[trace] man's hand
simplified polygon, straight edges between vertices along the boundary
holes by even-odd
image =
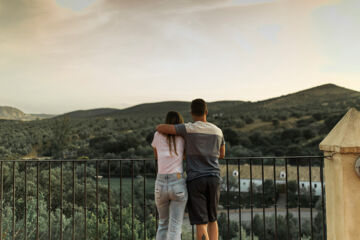
[[[156,129],[159,133],[166,134],[176,135],[176,132],[175,125],[167,124],[161,124],[159,125],[158,125]]]
[[[220,149],[220,154],[219,159],[224,159],[225,157],[225,145],[222,145]]]

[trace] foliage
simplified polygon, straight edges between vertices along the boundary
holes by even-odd
[[[245,230],[242,226],[239,226],[239,223],[234,221],[230,220],[230,224],[228,229],[227,216],[226,214],[222,212],[218,218],[219,232],[220,239],[225,240],[232,240],[239,239],[241,233],[241,239],[246,240],[255,239],[253,240],[258,240],[258,239],[255,235],[252,239],[249,235],[248,236]]]
[[[3,239],[12,239],[13,233],[16,239],[24,239],[25,230],[24,226],[25,218],[27,223],[26,232],[28,239],[35,239],[38,225],[39,239],[48,239],[48,233],[49,215],[51,223],[51,234],[53,239],[60,239],[60,220],[62,223],[62,229],[63,239],[72,239],[73,223],[75,227],[75,239],[84,239],[85,220],[84,203],[84,169],[80,164],[76,163],[75,174],[75,191],[72,187],[73,183],[72,167],[64,163],[62,176],[63,186],[62,199],[61,196],[60,186],[61,176],[60,167],[52,163],[51,170],[51,205],[49,206],[48,164],[39,164],[39,179],[37,176],[37,165],[27,163],[26,168],[27,172],[26,185],[24,177],[25,163],[11,164],[13,163],[3,163],[3,188],[4,188],[2,221],[3,233]],[[110,226],[110,239],[119,239],[121,233],[125,239],[132,235],[132,216],[131,197],[128,196],[129,193],[124,191],[122,199],[122,209],[121,213],[122,219],[122,234],[120,228],[120,213],[118,207],[113,207],[108,213],[107,187],[99,183],[99,195],[98,216],[96,216],[96,183],[94,178],[95,170],[90,164],[87,168],[86,179],[87,192],[86,193],[87,201],[86,223],[88,239],[96,239],[96,223],[98,220],[98,226],[100,239],[107,239],[109,224]],[[146,218],[146,233],[149,239],[154,239],[156,230],[155,227],[155,216],[154,201],[149,198],[153,197],[146,196],[147,212],[142,211],[143,207],[143,192],[141,189],[143,185],[141,179],[134,182],[134,233],[135,239],[142,239],[144,235],[144,228],[143,219]],[[120,206],[119,191],[110,191],[111,206]],[[15,215],[13,215],[12,208],[12,199],[13,176],[15,179]],[[15,232],[12,231],[12,226],[13,216],[15,217]],[[61,202],[63,207],[62,215],[60,211]],[[39,200],[35,199],[39,191]],[[74,217],[71,211],[74,205]],[[75,202],[73,202],[73,194],[75,194]],[[25,202],[27,211],[25,216]]]
[[[255,235],[259,237],[259,240],[274,239],[276,234],[277,239],[283,240],[288,239],[299,239],[299,233],[298,222],[296,218],[291,214],[289,214],[288,217],[280,215],[278,215],[276,219],[277,223],[277,231],[275,234],[275,214],[269,217],[265,217],[265,231],[264,233],[263,217],[259,215],[255,215],[253,225],[253,231]],[[311,234],[310,225],[307,220],[302,224],[301,233],[301,239],[308,239]],[[247,231],[251,231],[250,225],[247,229]]]

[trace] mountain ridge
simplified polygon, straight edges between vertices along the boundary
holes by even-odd
[[[45,114],[27,114],[17,108],[9,106],[0,106],[0,119],[5,120],[13,120],[30,121],[40,119],[44,119],[53,117],[55,115]]]
[[[349,99],[349,97],[360,97],[360,92],[342,87],[334,84],[326,84],[314,87],[277,97],[253,102],[249,101],[231,100],[222,100],[220,101],[208,102],[209,111],[212,113],[228,112],[229,113],[236,110],[240,112],[253,112],[265,108],[269,110],[284,108],[305,108],[313,105],[318,107],[329,102],[335,103],[333,102]],[[133,116],[137,116],[141,115],[146,116],[163,114],[168,111],[175,110],[187,115],[189,112],[190,102],[184,101],[161,101],[163,102],[146,103],[123,109],[114,109],[114,111],[108,114],[98,114],[92,117],[104,117],[127,116],[125,115]],[[61,116],[75,117],[71,112]],[[91,108],[90,112],[96,110]]]
[[[250,113],[265,109],[270,110],[315,107],[319,107],[330,104],[334,104],[337,102],[347,101],[353,98],[360,98],[360,92],[333,84],[326,84],[314,87],[288,94],[268,99],[256,101],[226,100],[216,101],[208,103],[209,109],[212,114],[220,113],[224,112],[229,113],[236,111]],[[49,118],[54,117],[67,117],[75,119],[105,117],[147,116],[162,115],[166,112],[171,110],[175,110],[189,116],[190,102],[184,101],[161,101],[163,102],[144,103],[123,109],[111,108],[101,108],[81,110],[74,111],[62,114],[57,116],[44,114],[26,114],[17,108],[5,106],[0,108],[0,119],[15,120],[32,120]]]

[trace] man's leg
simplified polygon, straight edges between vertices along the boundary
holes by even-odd
[[[209,220],[208,229],[209,239],[212,240],[218,240],[218,232],[217,215],[217,211],[220,195],[220,182],[218,178],[214,177],[210,178],[209,178],[208,184],[209,189],[209,203],[208,208]]]
[[[208,231],[208,224],[202,224],[200,225],[196,225],[196,230],[197,240],[209,240]]]
[[[207,187],[206,178],[199,178],[188,183],[188,190],[189,196],[188,207],[190,223],[193,225],[196,225],[196,232],[197,240],[209,240],[207,228],[207,223],[209,222],[208,218],[207,197]]]
[[[211,222],[208,224],[208,228],[209,240],[218,240],[218,225],[216,220],[215,222]]]

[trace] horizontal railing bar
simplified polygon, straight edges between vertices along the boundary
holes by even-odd
[[[0,159],[0,162],[45,162],[43,163],[50,162],[82,162],[109,161],[154,161],[154,159],[152,158],[136,158],[132,159],[130,158],[127,158],[123,159],[62,159],[64,160],[56,159],[48,159],[44,160],[38,159],[24,159],[8,160]],[[232,157],[221,159],[219,160],[251,160],[272,159],[286,159],[284,158],[291,159],[308,159],[310,158],[315,159],[319,159],[326,158],[326,156],[280,156],[276,157],[272,156],[266,156],[262,157]]]
[[[308,155],[310,156],[276,156],[278,157],[273,156],[255,157],[234,157],[224,158],[224,160],[245,160],[260,159],[258,160],[265,159],[286,159],[284,158],[291,159],[300,159],[317,158],[323,158],[327,156],[321,156],[315,155],[317,156],[312,156]]]

